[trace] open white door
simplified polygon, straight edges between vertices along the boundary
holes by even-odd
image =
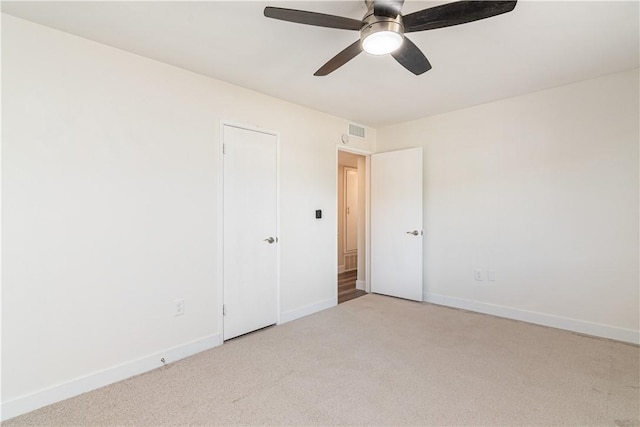
[[[418,301],[423,301],[423,244],[422,227],[423,215],[422,211],[423,181],[422,167],[423,161],[422,147],[371,155],[371,292]]]
[[[223,164],[223,294],[224,305],[223,336],[225,340],[277,323],[277,137],[271,134],[224,125],[223,140],[224,145]]]

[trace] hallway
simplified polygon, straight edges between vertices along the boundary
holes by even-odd
[[[339,304],[367,294],[364,290],[356,289],[357,270],[352,270],[338,274],[338,304]]]

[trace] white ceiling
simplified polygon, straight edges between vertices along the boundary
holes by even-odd
[[[433,70],[415,77],[389,56],[375,57],[363,53],[327,77],[314,77],[313,73],[328,60],[358,38],[358,32],[314,27],[265,18],[262,11],[266,5],[307,10],[361,19],[366,9],[363,1],[240,1],[52,2],[2,2],[3,12],[299,104],[374,127],[397,123],[591,78],[639,66],[639,1],[521,1],[513,12],[460,26],[409,34],[409,38],[429,57]],[[407,0],[403,8],[405,14],[443,3]]]

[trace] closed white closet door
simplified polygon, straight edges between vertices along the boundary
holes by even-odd
[[[423,300],[423,247],[422,224],[423,219],[422,188],[422,148],[415,148],[371,155],[371,292],[418,301]]]
[[[223,272],[224,318],[223,335],[225,340],[271,325],[277,322],[277,172],[277,137],[272,134],[225,125],[223,131]]]

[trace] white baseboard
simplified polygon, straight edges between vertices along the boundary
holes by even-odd
[[[356,280],[356,285],[355,283],[356,289],[362,290],[365,290],[366,292],[366,281],[360,280]]]
[[[338,274],[346,272],[345,271],[345,265],[342,265],[338,266]]]
[[[160,359],[164,358],[166,364],[182,359],[203,351],[213,348],[222,344],[222,338],[220,334],[216,334],[171,348],[128,362],[96,372],[22,396],[3,402],[0,407],[0,420],[6,420],[56,402],[64,400],[95,389],[102,387],[163,366]]]
[[[454,297],[447,296],[425,292],[423,300],[435,304],[463,309],[526,322],[556,328],[567,330],[584,334],[611,339],[636,344],[640,344],[640,331],[622,328],[548,314],[524,310]]]
[[[329,308],[333,307],[337,305],[337,297],[333,297],[326,300],[304,306],[300,308],[281,313],[279,324],[281,324],[304,317]]]

